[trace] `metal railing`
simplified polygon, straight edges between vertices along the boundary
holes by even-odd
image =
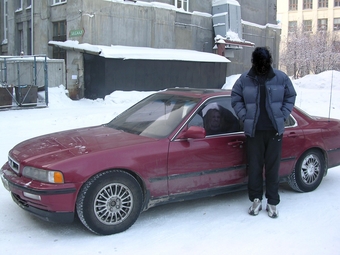
[[[31,56],[0,56],[0,109],[31,107],[48,107],[48,70],[47,57],[44,55],[33,55]]]

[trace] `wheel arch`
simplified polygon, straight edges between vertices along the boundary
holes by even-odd
[[[120,171],[125,172],[129,174],[136,179],[140,186],[143,192],[143,200],[142,205],[143,203],[143,208],[144,210],[145,206],[147,203],[149,195],[149,193],[146,187],[146,185],[143,179],[135,172],[129,169],[123,168],[110,168],[100,171],[96,172],[89,176],[87,178],[81,185],[78,190],[76,197],[75,196],[74,210],[76,213],[76,201],[84,185],[93,177],[98,174],[103,173],[110,171]]]
[[[298,156],[294,166],[295,169],[297,161],[299,160],[301,156],[310,151],[314,151],[313,150],[321,152],[324,157],[324,162],[325,166],[324,175],[325,176],[327,175],[328,165],[328,155],[326,151],[323,148],[316,146],[309,148],[304,151]]]
[[[326,175],[328,163],[327,162],[327,152],[321,148],[319,147],[312,147],[306,150],[298,156],[291,173],[288,177],[287,180],[290,187],[294,190],[300,192],[309,192],[314,190],[319,186],[321,182],[323,177]],[[310,184],[305,184],[302,180],[301,172],[299,173],[303,160],[310,154],[316,154],[314,153],[319,154],[320,165],[321,163],[322,165],[323,170],[322,168],[323,173],[318,177],[317,178],[316,182],[313,184],[312,182],[309,187],[308,185]]]
[[[141,178],[132,172],[125,169],[115,168],[97,172],[88,178],[81,186],[77,195],[75,206],[75,211],[77,216],[84,226],[95,234],[104,235],[108,235],[118,233],[126,230],[132,226],[138,218],[143,209],[145,198],[145,189]],[[94,206],[100,209],[89,210],[89,206]],[[103,217],[109,219],[109,221],[101,219]],[[131,200],[132,196],[136,198],[132,199]]]
[[[118,169],[108,169],[111,170],[118,170],[126,172],[133,176],[136,179],[140,186],[143,192],[143,209],[147,203],[148,197],[149,197],[149,193],[147,189],[146,185],[142,177],[140,177],[140,175],[133,171],[128,169],[124,169],[118,168],[120,169],[116,168]]]

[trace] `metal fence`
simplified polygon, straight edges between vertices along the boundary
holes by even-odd
[[[0,56],[0,109],[32,107],[48,107],[48,66],[47,57],[43,55],[34,55],[32,56]]]

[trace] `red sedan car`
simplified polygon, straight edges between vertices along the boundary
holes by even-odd
[[[76,214],[87,228],[95,233],[104,235],[116,233],[126,230],[136,221],[141,212],[155,205],[220,194],[246,188],[247,183],[246,146],[242,125],[235,115],[231,106],[230,90],[176,88],[156,93],[146,98],[119,115],[110,122],[104,125],[60,132],[42,136],[22,142],[9,151],[8,160],[1,169],[1,175],[4,186],[10,191],[14,201],[22,208],[47,221],[72,222]],[[280,176],[283,182],[288,182],[293,189],[300,192],[310,192],[318,187],[328,169],[340,164],[340,120],[310,116],[295,107],[290,117],[286,122],[286,129],[284,134]]]

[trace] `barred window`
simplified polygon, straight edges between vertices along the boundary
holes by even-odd
[[[328,0],[318,0],[318,8],[327,8],[328,6]]]
[[[320,31],[327,30],[328,26],[328,19],[318,19],[318,31]]]
[[[334,18],[334,30],[340,30],[340,18]]]
[[[312,32],[312,20],[304,20],[303,22],[303,26],[304,32]]]
[[[291,11],[299,9],[298,8],[298,0],[289,0],[289,10]]]
[[[303,9],[312,9],[313,7],[313,0],[303,0]]]
[[[297,21],[289,21],[288,28],[288,32],[292,33],[296,31],[297,27]]]
[[[67,30],[66,25],[66,21],[64,20],[65,21],[53,22],[53,41],[66,41],[67,38],[66,33]],[[54,46],[53,49],[53,58],[58,59],[65,59],[65,63],[66,61],[66,52],[64,49]]]

